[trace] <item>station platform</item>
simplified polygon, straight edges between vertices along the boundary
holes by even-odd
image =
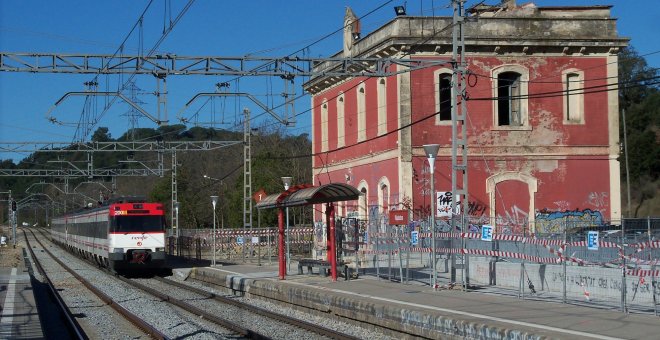
[[[292,261],[286,280],[278,280],[278,265],[222,264],[211,267],[181,267],[173,270],[179,279],[193,279],[230,288],[237,294],[252,296],[263,296],[297,305],[304,309],[317,311],[322,314],[335,314],[357,322],[384,325],[392,330],[392,334],[401,337],[403,332],[410,334],[408,338],[424,337],[430,338],[519,339],[648,339],[657,338],[660,327],[660,318],[652,315],[626,314],[616,311],[565,304],[518,299],[514,297],[463,291],[458,287],[433,290],[429,285],[417,283],[403,284],[369,276],[361,276],[357,279],[346,280],[342,277],[333,282],[330,277],[298,273],[297,263]]]
[[[0,339],[43,339],[44,335],[42,329],[40,317],[36,303],[30,275],[23,259],[23,246],[17,246],[16,250],[12,247],[5,247],[0,250],[0,257],[2,257],[0,268]]]

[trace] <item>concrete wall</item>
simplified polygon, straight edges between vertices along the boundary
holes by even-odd
[[[620,302],[622,293],[622,271],[618,268],[588,267],[567,264],[566,275],[568,279],[566,286],[567,298],[585,300],[585,288],[589,295],[589,301],[615,303]],[[497,262],[493,270],[493,264],[489,258],[477,257],[470,257],[470,280],[471,284],[488,285],[493,273],[496,286],[512,288],[518,288],[520,284],[521,272],[521,263]],[[525,263],[526,272],[524,285],[526,294],[530,293],[527,282],[527,277],[531,280],[537,293],[541,294],[550,293],[562,294],[564,273],[562,265]],[[642,283],[638,276],[627,276],[626,281],[626,293],[628,303],[646,305],[652,308],[653,304],[653,285],[651,277],[645,277]],[[656,299],[660,301],[660,289],[656,289]]]

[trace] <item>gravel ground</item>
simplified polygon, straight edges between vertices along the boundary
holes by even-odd
[[[57,246],[49,243],[46,247],[56,256],[93,285],[100,289],[117,303],[138,316],[170,338],[189,339],[237,339],[235,334],[170,305],[154,297],[140,291],[120,281],[106,271],[101,270],[63,250]],[[84,297],[86,291],[78,281],[67,281],[68,274],[64,274],[62,268],[48,273],[52,280],[61,282],[63,289],[60,293],[74,313],[79,313],[84,317],[78,321],[90,325],[88,335],[93,339],[134,339],[149,338],[143,334],[131,334],[126,330],[137,329],[111,309],[113,315],[97,312],[103,308],[103,303]],[[44,263],[44,267],[60,267],[50,258],[50,262]],[[46,257],[47,254],[43,253],[39,258]]]
[[[263,300],[244,297],[238,297],[227,294],[225,290],[218,290],[193,280],[187,281],[182,281],[175,275],[167,278],[169,279],[184,283],[194,287],[199,288],[218,295],[231,296],[241,302],[252,305],[287,316],[292,317],[312,323],[350,335],[354,336],[361,339],[371,339],[394,340],[398,339],[366,328],[358,327],[353,324],[337,320],[328,316],[320,316],[293,309],[282,305]],[[286,337],[292,339],[296,337]]]
[[[89,291],[76,279],[55,262],[28,233],[35,255],[41,263],[47,274],[57,288],[60,295],[85,331],[90,339],[150,339],[146,334],[128,322],[110,307]],[[71,261],[61,253],[59,257],[64,260],[67,265],[73,268],[80,268],[78,261]],[[58,249],[43,241],[51,252],[59,255]],[[36,270],[34,276],[38,281],[46,282]]]
[[[131,287],[85,261],[79,259],[58,247],[49,243],[47,246],[49,250],[110,297],[126,309],[138,315],[150,324],[171,338],[202,339],[236,339],[236,335],[218,326],[190,314]],[[89,333],[90,338],[117,339],[135,339],[146,338],[144,334],[137,334],[131,329],[136,329],[85,289],[60,268],[49,273],[62,289],[61,293],[74,312],[82,316],[79,321],[95,331]],[[310,334],[305,331],[292,331],[290,326],[257,319],[251,314],[229,310],[216,302],[205,301],[197,296],[194,306],[212,311],[220,317],[223,313],[232,314],[235,319],[243,321],[244,327],[252,328],[275,339],[318,339],[323,337],[317,334]],[[287,316],[291,316],[363,339],[395,339],[385,335],[330,318],[306,313],[265,301],[240,297],[232,297],[240,300]],[[192,281],[184,281],[188,284],[221,295],[227,294]],[[173,294],[174,289],[168,287],[167,293],[172,294],[179,298],[189,293],[178,290]],[[55,268],[55,261],[48,262],[44,259],[44,268]],[[48,255],[35,248],[40,260]],[[154,279],[148,283],[155,287]],[[173,275],[170,279],[176,279]]]

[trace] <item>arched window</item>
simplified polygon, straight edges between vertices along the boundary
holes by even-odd
[[[337,99],[337,147],[343,147],[345,144],[345,109],[344,94],[340,93]]]
[[[449,124],[451,121],[451,109],[452,105],[451,101],[452,85],[452,71],[446,68],[442,68],[434,72],[435,96],[435,112],[438,113],[435,120],[436,124]]]
[[[387,131],[387,108],[386,79],[382,78],[378,80],[378,94],[377,92],[378,100],[378,135],[384,135]]]
[[[324,99],[321,108],[321,151],[327,151],[328,149],[328,106],[327,101],[328,100]]]
[[[528,89],[529,73],[527,69],[519,65],[502,65],[492,70],[492,78],[494,82],[493,92],[493,96],[497,98],[493,105],[494,113],[494,120],[496,128],[513,130],[520,129],[526,130],[530,128],[528,120]]]
[[[361,195],[359,199],[359,214],[361,218],[366,219],[368,215],[368,210],[367,212],[368,206],[368,196],[367,189],[368,188],[364,187],[360,189]]]
[[[366,140],[366,93],[365,86],[363,83],[357,90],[357,121],[358,119],[357,126],[357,138],[358,142]]]
[[[382,182],[381,182],[379,195],[379,199],[381,208],[381,212],[386,213],[389,209],[389,187],[388,183]]]

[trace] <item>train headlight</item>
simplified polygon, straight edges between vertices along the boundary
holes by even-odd
[[[113,248],[113,252],[116,253],[124,253],[124,248]]]

